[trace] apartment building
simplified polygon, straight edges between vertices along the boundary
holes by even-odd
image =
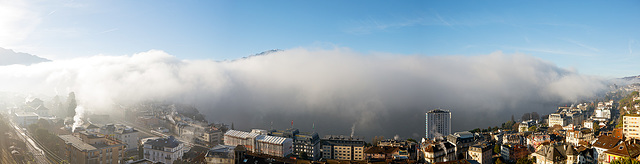
[[[174,136],[170,136],[166,138],[148,139],[143,143],[143,152],[144,158],[155,163],[159,162],[168,164],[172,163],[176,160],[182,158],[184,153],[183,149],[184,147],[184,143],[177,140]]]
[[[62,157],[70,163],[79,164],[92,164],[96,163],[115,164],[122,163],[125,152],[125,144],[115,139],[102,135],[94,134],[90,134],[86,132],[82,132],[80,133],[75,133],[72,135],[60,135],[58,136],[64,144],[61,144]]]
[[[627,138],[628,139],[640,139],[640,115],[626,115],[624,116],[623,117],[623,133]]]
[[[358,161],[365,160],[364,152],[365,142],[362,138],[343,136],[335,136],[329,135],[321,139],[322,149],[322,155],[324,159],[349,160],[353,160]]]

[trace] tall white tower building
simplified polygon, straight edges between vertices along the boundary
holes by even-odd
[[[426,133],[425,137],[429,139],[434,139],[437,137],[444,137],[447,135],[451,134],[451,115],[450,111],[446,110],[439,109],[435,109],[426,113]]]

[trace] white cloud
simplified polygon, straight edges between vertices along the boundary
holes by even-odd
[[[234,122],[237,128],[266,128],[272,120],[278,128],[294,119],[301,129],[309,131],[313,122],[322,134],[350,134],[353,123],[357,124],[356,135],[394,135],[409,136],[424,129],[424,117],[422,113],[429,109],[438,108],[450,109],[453,113],[453,130],[459,130],[498,125],[509,118],[511,114],[518,116],[525,112],[549,113],[560,103],[571,103],[590,97],[607,87],[600,78],[585,76],[542,60],[522,54],[507,55],[500,52],[478,56],[413,56],[386,54],[361,54],[344,48],[313,50],[298,48],[240,60],[219,62],[208,60],[181,60],[162,51],[154,50],[128,56],[100,56],[42,63],[29,66],[0,66],[0,80],[6,82],[0,90],[55,93],[56,89],[68,88],[75,92],[79,103],[89,110],[108,109],[114,103],[126,104],[144,100],[166,100],[195,105],[213,121]]]

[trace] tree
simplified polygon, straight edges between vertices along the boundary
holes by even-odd
[[[409,138],[408,137],[407,141],[417,143],[417,141],[415,139]]]
[[[516,164],[533,164],[533,161],[531,159],[525,158],[521,158],[517,160]]]
[[[305,152],[300,152],[299,155],[300,158],[304,159],[308,159],[309,157],[307,153]]]
[[[531,118],[534,120],[540,120],[540,115],[536,112],[532,112],[531,114]]]
[[[501,150],[501,145],[500,144],[496,144],[494,147],[493,152],[496,154],[500,154]]]
[[[522,121],[533,119],[531,117],[531,114],[529,113],[524,113],[521,118]]]
[[[511,122],[515,122],[514,115],[512,115],[511,118]]]
[[[528,131],[532,131],[533,132],[537,130],[537,127],[536,126],[533,126],[529,127]]]
[[[594,122],[593,125],[594,131],[594,135],[598,135],[600,128],[598,123],[596,122]]]
[[[610,164],[640,164],[640,161],[633,159],[627,158],[623,158],[621,159],[617,159],[612,161]]]
[[[495,164],[503,164],[502,160],[500,159],[502,158],[497,158],[495,162]]]
[[[76,114],[75,110],[77,106],[77,103],[75,99],[75,94],[74,92],[70,92],[67,100],[68,100],[67,104],[68,104],[67,108],[68,116],[70,117],[74,117]]]

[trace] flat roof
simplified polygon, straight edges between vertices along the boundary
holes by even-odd
[[[74,136],[70,135],[59,135],[60,138],[65,141],[66,144],[70,144],[74,147],[82,151],[96,150],[97,148],[80,140],[80,139]]]
[[[38,117],[38,115],[33,112],[17,112],[13,114],[16,116],[19,117]]]

